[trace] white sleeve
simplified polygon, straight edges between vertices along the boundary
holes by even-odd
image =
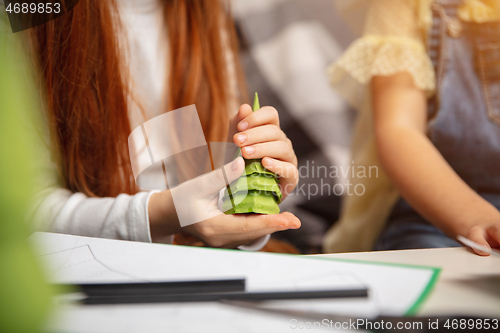
[[[76,193],[64,188],[62,176],[50,147],[50,138],[47,126],[41,127],[42,131],[36,130],[31,131],[37,140],[33,146],[33,154],[37,155],[33,164],[36,169],[35,195],[27,218],[32,228],[38,231],[45,231],[85,236],[135,241],[151,242],[148,212],[148,204],[150,196],[156,192],[141,192],[134,195],[121,194],[114,198],[99,198],[89,197],[82,193]],[[165,240],[165,242],[173,242],[171,237]]]
[[[32,216],[32,220],[36,229],[42,231],[47,231],[85,236],[147,242],[151,242],[148,213],[147,209],[150,196],[156,192],[143,192],[133,195],[121,194],[115,198],[91,198],[82,193],[75,193],[63,188],[50,188],[39,194],[40,200]]]

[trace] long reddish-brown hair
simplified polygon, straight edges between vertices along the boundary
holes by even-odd
[[[133,194],[137,191],[130,164],[127,140],[131,130],[128,115],[129,106],[132,96],[128,82],[129,76],[119,40],[121,29],[115,0],[81,0],[72,11],[44,25],[32,29],[28,32],[32,50],[40,69],[40,85],[46,96],[47,117],[53,138],[53,143],[61,159],[62,173],[68,189],[96,197],[115,196],[121,193]],[[225,141],[231,96],[227,57],[231,49],[238,86],[235,97],[242,99],[245,94],[242,72],[238,64],[236,35],[233,23],[224,4],[217,0],[163,0],[164,14],[170,44],[169,73],[166,111],[189,105],[196,104],[207,141]]]

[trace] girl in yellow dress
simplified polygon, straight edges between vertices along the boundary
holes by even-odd
[[[329,70],[333,85],[360,110],[353,148],[353,159],[357,165],[380,165],[386,173],[381,173],[379,178],[352,180],[366,185],[366,196],[346,198],[342,218],[327,234],[324,244],[326,252],[352,250],[421,248],[458,246],[455,236],[462,235],[486,247],[500,247],[500,0],[378,0],[369,2],[364,33]],[[363,6],[363,1],[354,1],[351,5]]]

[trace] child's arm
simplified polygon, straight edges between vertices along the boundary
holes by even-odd
[[[500,212],[469,187],[453,170],[425,134],[427,122],[427,107],[425,93],[416,87],[411,76],[405,72],[388,77],[374,77],[371,85],[376,139],[379,157],[383,166],[403,196],[421,215],[441,229],[450,236],[463,235],[483,245],[498,246],[500,242]]]

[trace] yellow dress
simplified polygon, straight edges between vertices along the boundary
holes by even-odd
[[[349,180],[354,186],[361,184],[366,192],[361,196],[345,196],[340,219],[326,234],[323,243],[323,250],[328,253],[335,252],[367,251],[372,250],[399,195],[396,189],[381,167],[377,157],[372,117],[369,85],[373,76],[388,76],[401,72],[407,72],[412,76],[417,87],[425,91],[429,97],[433,95],[435,88],[435,73],[426,49],[426,38],[432,23],[432,8],[433,0],[349,0],[349,4],[343,0],[337,0],[348,21],[350,17],[360,17],[354,13],[364,13],[365,20],[361,38],[357,39],[339,59],[329,67],[328,72],[332,85],[359,113],[353,136],[352,151],[353,167],[367,169],[376,166],[379,170],[377,178],[353,178]],[[481,23],[500,20],[500,0],[464,0],[459,10],[459,18],[464,21]]]

